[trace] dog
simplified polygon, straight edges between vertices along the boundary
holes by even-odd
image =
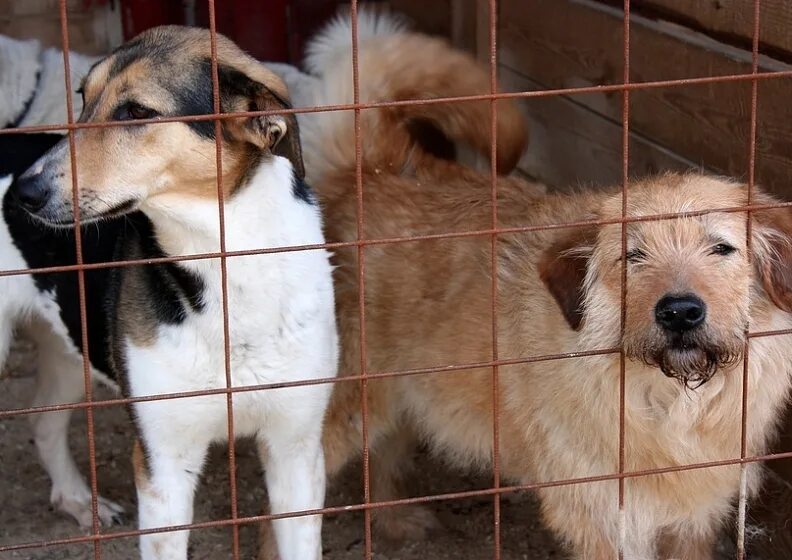
[[[520,484],[550,483],[537,489],[545,522],[578,559],[614,558],[621,548],[625,559],[712,559],[715,533],[731,515],[742,483],[751,497],[761,485],[761,465],[752,463],[625,478],[623,507],[620,511],[617,480],[554,486],[554,482],[619,473],[620,347],[625,358],[624,469],[629,472],[740,458],[745,333],[792,328],[792,212],[787,208],[753,212],[748,249],[745,213],[717,211],[747,204],[749,190],[739,182],[690,172],[631,181],[627,189],[627,213],[626,254],[622,252],[620,189],[585,190],[572,194],[543,194],[517,178],[498,179],[497,217],[500,228],[551,228],[499,235],[494,256],[489,235],[382,244],[365,248],[366,373],[491,363],[493,355],[492,261],[497,264],[497,360],[515,363],[498,367],[499,468],[504,482]],[[489,108],[487,103],[410,105],[361,111],[364,240],[486,230],[492,226],[491,178],[433,155],[409,134],[411,120],[424,118],[448,137],[488,151]],[[493,368],[480,366],[462,370],[369,379],[367,386],[372,501],[393,500],[404,465],[404,438],[418,433],[431,450],[455,466],[485,471],[493,467]],[[439,41],[398,31],[359,43],[361,101],[443,97],[473,93],[472,80],[484,85],[483,71]],[[327,238],[334,243],[357,239],[354,122],[351,113],[316,114],[303,128],[315,189],[327,215]],[[765,453],[789,394],[792,348],[784,337],[759,337],[749,341],[746,450],[748,457]],[[362,428],[360,383],[339,381],[335,387],[325,427],[325,456],[330,476],[361,453]],[[335,280],[343,375],[358,375],[361,367],[357,251],[337,250]],[[317,93],[350,99],[352,84],[346,23],[336,23],[310,51],[326,69]],[[507,169],[521,149],[506,104],[498,103],[499,168]],[[575,352],[584,355],[523,363],[519,359]],[[627,273],[624,325],[621,329],[622,266]],[[766,205],[776,201],[757,187],[751,202]],[[640,221],[649,216],[691,212],[686,218]],[[558,224],[607,222],[578,228]],[[385,521],[397,523],[398,507]]]
[[[79,402],[84,399],[84,387],[78,275],[73,272],[20,275],[3,279],[15,297],[6,298],[0,305],[0,366],[4,363],[16,328],[22,330],[37,346],[38,376],[33,406],[49,406]],[[71,229],[54,230],[30,219],[8,190],[12,182],[50,148],[62,139],[62,134],[19,133],[0,135],[0,173],[4,231],[0,246],[0,261],[4,270],[76,265],[75,238]],[[67,112],[62,50],[52,48],[43,50],[38,40],[18,40],[0,35],[0,91],[6,101],[0,108],[0,125],[4,128],[62,124],[67,122]],[[56,509],[74,518],[82,528],[92,525],[91,492],[69,451],[68,430],[71,410],[31,414],[35,444],[42,464],[52,480],[50,499]],[[104,347],[109,329],[101,297],[86,297],[88,345],[92,378],[116,391],[120,390],[112,380]],[[138,216],[105,219],[81,230],[83,262],[90,264],[112,261],[119,231],[140,220]],[[264,63],[295,89],[308,88],[313,79],[289,64]],[[91,67],[102,59],[71,51],[69,55],[71,82],[76,89]],[[118,524],[123,518],[123,507],[99,495],[97,512],[101,525]],[[104,293],[109,276],[106,269],[88,269],[84,274],[87,295]],[[82,111],[82,95],[73,95],[73,105],[76,116]]]
[[[476,169],[483,164],[490,168],[490,103],[478,101],[428,105],[406,105],[383,110],[364,110],[362,156],[367,170],[376,176],[408,176],[422,182],[425,168],[446,162],[455,173],[475,178],[489,196],[489,170],[485,175]],[[360,102],[373,102],[487,94],[490,90],[489,71],[469,55],[450,47],[445,40],[411,32],[406,18],[373,9],[358,10],[358,39],[362,56],[361,67],[383,63],[375,72],[360,75]],[[346,212],[335,200],[354,195],[354,135],[349,137],[351,121],[341,112],[299,113],[308,182],[322,181],[318,201],[329,210]],[[351,21],[344,10],[307,44],[303,75],[298,76],[296,102],[302,106],[351,104],[353,100],[352,81],[347,85],[342,80],[351,77]],[[372,450],[371,499],[382,502],[400,497],[406,457],[411,456],[416,439],[410,428],[394,416],[374,429],[388,432],[388,444]],[[359,410],[347,406],[358,392],[336,382],[328,418],[336,425],[323,436],[328,472],[332,477],[346,465],[361,443]],[[497,170],[501,181],[516,181],[520,188],[536,197],[546,192],[546,186],[506,177],[516,166],[528,143],[528,130],[518,105],[512,100],[498,101],[497,130]],[[421,538],[439,525],[433,513],[421,505],[372,510],[372,518],[379,535],[390,541]],[[344,307],[358,288],[348,275],[356,273],[344,259],[347,249],[338,249],[335,258],[344,264],[334,272],[342,343],[351,347],[342,349],[342,367],[349,367],[347,350],[358,348],[358,328]],[[268,522],[260,526],[260,560],[278,559]],[[349,183],[343,192],[330,191],[328,177]],[[337,236],[343,232],[330,223],[336,216],[328,216],[327,234]],[[431,199],[438,194],[429,187],[417,199]],[[348,376],[359,370],[357,366],[342,371]],[[364,202],[367,227],[371,225]],[[368,187],[364,185],[364,199],[368,198]],[[403,54],[388,49],[404,49]],[[338,216],[344,224],[348,216]]]
[[[55,48],[42,49],[40,42],[34,39],[20,41],[0,34],[0,89],[4,102],[0,108],[0,124],[1,128],[61,124],[67,122],[67,114],[63,51]],[[69,55],[71,84],[79,84],[81,79],[100,58],[70,51]],[[73,101],[74,115],[79,115],[81,111],[81,98],[75,94]]]
[[[0,364],[4,364],[17,326],[37,345],[37,387],[32,406],[50,406],[83,401],[85,387],[82,353],[82,341],[77,272],[60,272],[8,276],[0,280],[5,295],[0,302]],[[64,138],[57,134],[0,134],[0,195],[2,199],[2,219],[0,223],[0,270],[34,269],[77,264],[74,231],[47,228],[32,220],[13,197],[12,183],[39,158]],[[91,491],[69,451],[68,428],[71,410],[31,414],[35,445],[43,466],[52,479],[50,499],[55,508],[71,516],[84,528],[92,525]],[[110,368],[102,351],[107,336],[107,327],[101,297],[108,279],[107,268],[85,271],[89,348],[92,376],[107,386],[118,389],[106,375]],[[117,219],[104,221],[99,228],[83,228],[82,249],[84,263],[112,262],[116,237],[123,223]],[[123,507],[99,495],[97,516],[104,526],[121,521]]]
[[[113,269],[107,288],[108,361],[127,397],[227,387],[222,303],[227,287],[229,376],[232,387],[333,377],[337,368],[337,340],[331,270],[325,249],[280,253],[182,261]],[[93,67],[81,86],[85,106],[79,122],[126,121],[127,126],[75,131],[79,213],[84,225],[121,215],[134,220],[117,236],[115,260],[143,259],[216,252],[221,249],[214,122],[153,123],[147,119],[212,113],[213,105],[209,31],[179,27],[160,27],[144,32]],[[297,121],[292,115],[233,118],[222,122],[222,169],[226,250],[239,251],[324,243],[320,211],[305,183]],[[228,438],[226,394],[131,404],[130,410],[138,436],[134,456],[140,529],[190,524],[195,487],[210,443]],[[321,508],[324,497],[324,470],[321,442],[322,421],[331,390],[327,383],[233,394],[234,436],[255,436],[265,465],[268,492],[275,514]],[[217,35],[219,86],[222,112],[289,109],[284,82],[225,38]],[[55,228],[73,227],[72,180],[68,141],[56,145],[15,182],[13,193],[32,218]],[[279,553],[285,559],[321,558],[321,516],[283,518],[274,523]],[[187,558],[188,530],[144,534],[141,538],[142,558]]]

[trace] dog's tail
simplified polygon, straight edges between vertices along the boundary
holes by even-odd
[[[396,172],[422,165],[434,158],[453,159],[457,143],[471,148],[489,160],[491,153],[491,104],[489,100],[412,104],[408,101],[489,94],[490,90],[490,73],[470,55],[454,49],[446,41],[407,31],[403,21],[391,15],[362,9],[358,15],[358,38],[359,99],[363,103],[402,101],[407,103],[394,106],[363,109],[360,114],[363,165],[368,169]],[[319,78],[312,101],[316,106],[354,103],[352,57],[352,25],[348,16],[339,16],[314,38],[307,47],[306,69]],[[346,110],[306,115],[301,121],[307,168],[314,181],[328,172],[355,169],[355,123],[353,111]],[[528,139],[523,117],[513,100],[499,100],[497,104],[497,168],[500,173],[509,173],[516,165]]]

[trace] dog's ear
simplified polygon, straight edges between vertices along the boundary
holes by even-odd
[[[792,312],[792,208],[781,208],[757,211],[753,213],[753,238],[754,260],[763,288],[776,306],[787,312]],[[762,204],[772,204],[775,200],[766,196],[761,196],[756,202]]]
[[[292,163],[295,172],[300,179],[304,179],[305,173],[302,155],[298,124],[294,113],[257,116],[244,119],[233,119],[228,122],[227,129],[232,136],[269,151],[274,155],[285,157]],[[236,69],[220,66],[218,70],[224,112],[237,111],[275,111],[292,108],[287,99],[266,85],[249,77]]]
[[[588,264],[598,232],[597,228],[591,227],[584,227],[567,231],[542,254],[538,268],[540,278],[555,299],[568,323],[573,330],[579,330],[583,319],[583,311],[584,285]]]

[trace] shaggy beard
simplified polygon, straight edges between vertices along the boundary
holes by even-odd
[[[697,389],[710,380],[718,370],[731,366],[739,360],[742,353],[740,348],[712,348],[696,346],[685,348],[676,348],[670,345],[651,353],[645,354],[643,361],[648,365],[659,368],[666,376],[675,379],[688,389]]]

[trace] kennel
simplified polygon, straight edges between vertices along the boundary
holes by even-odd
[[[453,44],[475,54],[498,74],[501,95],[518,97],[528,120],[531,140],[517,171],[561,190],[572,189],[582,184],[620,185],[626,178],[668,169],[702,168],[760,183],[785,200],[792,200],[788,179],[792,176],[792,116],[789,101],[792,90],[792,9],[785,0],[395,0],[377,3],[407,15],[420,30],[447,37]],[[41,39],[45,44],[60,45],[66,28],[72,49],[103,53],[141,30],[164,22],[214,26],[263,60],[298,62],[305,39],[343,2],[328,0],[229,0],[157,1],[135,0],[0,0],[0,33]],[[539,527],[532,501],[513,495],[497,478],[446,480],[436,473],[413,494],[446,508],[442,514],[463,529],[466,539],[448,536],[390,553],[392,558],[551,558],[559,548]],[[0,466],[0,478],[10,481],[1,513],[0,558],[120,558],[129,553],[124,543],[137,535],[131,527],[101,529],[95,524],[89,535],[81,535],[70,523],[54,524],[45,504],[43,475],[34,489],[22,477],[32,456],[26,454]],[[771,471],[763,493],[723,535],[721,557],[776,559],[792,557],[792,531],[787,523],[792,513],[792,416],[788,415],[782,437],[767,463]],[[241,474],[211,474],[212,511],[204,511],[194,533],[211,535],[202,545],[214,548],[207,559],[229,554],[232,528],[247,532],[260,517],[254,492],[239,492],[239,516],[228,517],[227,497],[212,495],[242,479],[255,480],[258,474],[245,458],[251,452],[242,444],[234,446]],[[358,497],[359,470],[342,483],[336,502],[354,506],[329,506],[325,524],[335,535],[328,543],[328,558],[372,557],[372,539],[368,506]],[[108,487],[116,469],[126,473],[115,497],[134,495],[122,434],[103,441],[91,432],[86,442],[95,484]],[[25,416],[36,410],[19,406],[16,379],[5,380],[9,398],[2,406],[0,430],[23,433]],[[100,393],[94,412],[123,432],[123,399]],[[511,541],[531,526],[536,537],[517,546]],[[346,509],[358,513],[355,523],[345,522]],[[86,438],[84,423],[74,427],[74,435]],[[220,456],[213,458],[220,471],[227,460]],[[746,523],[757,531],[745,540]],[[496,372],[500,364],[495,357],[490,365]],[[0,277],[25,271],[3,271]],[[737,456],[733,462],[757,459]],[[93,409],[84,403],[73,408]]]

